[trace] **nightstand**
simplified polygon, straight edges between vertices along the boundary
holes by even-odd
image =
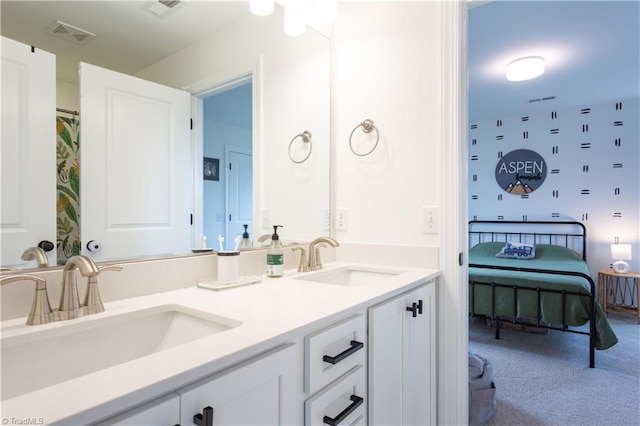
[[[615,311],[619,312],[632,313],[637,316],[638,322],[640,325],[640,312],[638,298],[640,295],[640,273],[636,272],[622,273],[617,273],[612,270],[603,270],[598,273],[598,300],[604,312]]]

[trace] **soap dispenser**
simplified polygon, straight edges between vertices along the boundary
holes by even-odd
[[[242,235],[241,248],[248,248],[252,247],[252,243],[250,239],[250,236],[248,232],[248,224],[243,224],[244,230],[243,234]]]
[[[267,277],[280,277],[283,275],[284,263],[284,254],[282,244],[277,233],[277,228],[283,226],[279,225],[274,225],[273,227],[274,231],[272,235],[271,242],[267,250]]]

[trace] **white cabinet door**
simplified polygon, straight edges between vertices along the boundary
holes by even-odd
[[[81,145],[81,233],[83,253],[97,260],[186,253],[191,251],[191,227],[193,168],[190,134],[190,97],[189,93],[84,63],[80,63],[82,125],[80,137]],[[100,244],[100,251],[87,252],[87,243],[92,240]]]
[[[181,396],[181,412],[180,425],[194,425],[194,415],[206,416],[206,409],[212,408],[212,425],[293,425],[299,417],[296,410],[296,385],[301,367],[298,361],[296,345],[292,344],[284,348],[275,350],[234,367],[210,378],[205,379],[178,392]],[[202,426],[210,426],[207,422],[201,421]]]
[[[45,239],[56,244],[56,123],[55,119],[56,97],[56,60],[55,55],[9,39],[2,36],[2,84],[2,112],[0,149],[1,153],[1,192],[0,237],[2,244],[0,264],[4,266],[36,267],[33,261],[26,262],[21,259],[21,252]],[[47,253],[50,266],[56,264],[56,250]]]
[[[436,420],[435,389],[436,384],[435,365],[435,285],[432,283],[371,308],[369,312],[369,416],[371,424],[419,425],[434,424]]]
[[[133,426],[138,426],[142,425],[149,426],[171,426],[179,424],[180,419],[179,415],[180,411],[180,400],[179,395],[173,393],[146,404],[126,412],[118,416],[98,424],[100,426],[108,426],[115,425],[124,426],[128,425]]]

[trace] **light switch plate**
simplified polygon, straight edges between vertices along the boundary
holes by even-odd
[[[439,206],[422,206],[423,226],[423,234],[440,234],[440,210]]]

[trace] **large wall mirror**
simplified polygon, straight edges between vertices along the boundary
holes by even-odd
[[[299,37],[286,36],[283,30],[283,9],[277,5],[275,13],[266,17],[250,15],[247,1],[180,2],[165,13],[166,4],[153,1],[102,2],[88,1],[2,1],[2,35],[56,55],[57,105],[69,111],[79,110],[79,116],[69,114],[66,118],[78,120],[80,130],[86,118],[79,102],[81,84],[76,77],[80,61],[190,93],[194,128],[190,132],[191,160],[188,166],[192,181],[188,188],[193,222],[188,229],[189,235],[173,248],[158,253],[141,246],[138,252],[132,250],[110,251],[106,258],[87,251],[89,239],[78,222],[80,251],[99,260],[117,260],[152,256],[185,254],[200,246],[200,235],[207,234],[207,246],[217,250],[218,235],[225,236],[226,248],[233,247],[233,237],[242,234],[247,223],[254,247],[259,246],[258,237],[271,233],[272,225],[282,225],[281,238],[286,242],[305,242],[329,232],[324,219],[330,208],[330,42],[325,36],[310,27]],[[77,38],[76,29],[95,34],[89,42],[63,39],[50,32],[61,22]],[[136,62],[117,52],[127,44],[144,46]],[[34,261],[6,261],[3,257],[2,266],[25,268],[36,267]],[[186,31],[185,25],[194,30],[193,39],[178,44],[179,35]],[[64,258],[74,248],[68,240],[64,251],[58,250],[57,263],[64,263]],[[120,33],[115,39],[107,39],[107,32],[103,25],[117,28]],[[158,53],[153,47],[176,43],[171,52]],[[89,173],[80,162],[79,185],[89,185],[82,173]],[[159,30],[156,34],[135,26],[143,23]],[[77,216],[93,215],[90,209],[78,207]],[[12,182],[3,178],[2,193]],[[105,54],[95,57],[96,51],[104,48]],[[79,139],[80,152],[83,144],[91,142]]]

